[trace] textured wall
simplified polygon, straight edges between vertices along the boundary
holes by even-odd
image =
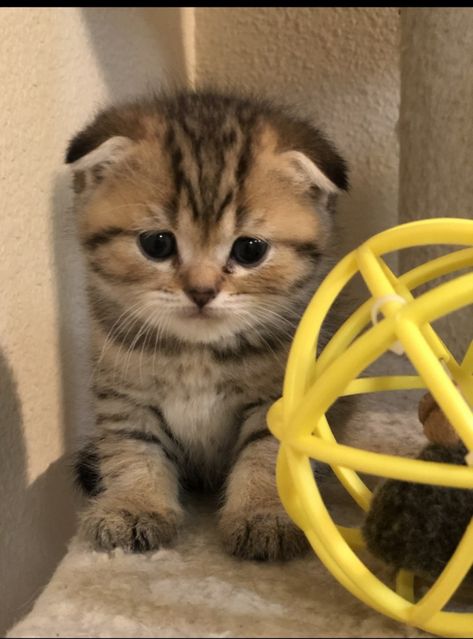
[[[473,93],[473,8],[458,8],[414,9],[402,9],[401,17],[402,31],[402,67],[400,133],[401,144],[400,163],[400,221],[404,222],[425,217],[446,217],[453,216],[473,218],[473,190],[471,150],[473,146],[473,120],[472,115]],[[455,353],[460,354],[471,337],[472,311],[470,307],[460,313],[452,315],[440,324],[440,329]],[[440,254],[440,247],[425,247],[401,254],[400,265],[404,272],[420,262]]]
[[[399,86],[398,9],[384,8],[197,8],[196,16],[197,83],[231,87],[241,87],[271,95],[291,103],[298,103],[301,111],[307,114],[324,127],[350,162],[352,189],[350,196],[343,196],[340,209],[345,229],[343,235],[343,250],[351,248],[373,233],[397,222],[398,150],[396,131],[399,101]]]
[[[108,9],[1,9],[0,14],[0,76],[3,82],[0,97],[0,126],[3,141],[0,157],[1,215],[0,272],[1,278],[0,341],[0,636],[13,619],[25,613],[35,595],[45,582],[62,553],[73,526],[73,504],[61,457],[79,422],[87,419],[87,343],[83,320],[80,265],[68,229],[67,211],[69,204],[67,181],[60,171],[67,140],[83,125],[98,105],[159,83],[172,61],[169,75],[174,79],[186,78],[186,58],[180,35],[181,19],[178,10]]]

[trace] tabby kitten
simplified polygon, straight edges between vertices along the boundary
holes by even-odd
[[[331,235],[335,194],[347,187],[346,164],[325,137],[311,125],[267,103],[204,91],[157,97],[107,109],[71,141],[66,158],[73,171],[80,240],[86,258],[95,355],[96,431],[76,457],[77,479],[91,499],[81,516],[81,534],[103,550],[119,547],[133,551],[152,550],[173,540],[183,519],[181,488],[198,485],[222,492],[219,527],[229,553],[249,559],[285,559],[304,552],[307,540],[284,513],[275,486],[275,461],[278,445],[266,427],[266,411],[280,394],[285,363],[293,333],[303,309],[319,283]]]

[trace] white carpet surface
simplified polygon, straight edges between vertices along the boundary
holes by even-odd
[[[358,601],[331,576],[315,555],[285,564],[268,564],[239,561],[228,556],[222,551],[215,525],[215,516],[208,503],[202,502],[191,505],[187,522],[176,545],[151,554],[139,556],[116,551],[110,554],[92,552],[74,540],[52,579],[36,602],[33,610],[10,630],[7,637],[423,637],[427,635],[382,616]],[[372,449],[414,455],[425,442],[415,414],[419,393],[398,393],[370,398],[359,407],[343,440]],[[330,476],[323,480],[326,498],[339,523],[348,523],[356,519],[350,500]]]

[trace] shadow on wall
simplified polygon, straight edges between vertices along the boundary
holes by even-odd
[[[1,541],[0,548],[0,636],[5,636],[5,631],[16,621],[29,611],[36,597],[52,574],[56,565],[66,551],[66,543],[72,534],[74,525],[73,506],[69,491],[63,489],[69,482],[65,459],[56,461],[28,487],[26,448],[23,433],[23,423],[19,398],[13,373],[4,355],[0,351],[0,441],[1,511],[10,513],[8,520],[2,518],[0,528]]]
[[[28,486],[27,467],[27,456],[20,402],[13,373],[6,358],[0,352],[0,484],[2,488],[2,511],[11,513],[11,518],[0,523],[0,636],[18,620],[27,614],[67,550],[67,545],[75,529],[75,516],[80,497],[73,489],[69,454],[91,420],[92,403],[89,396],[90,374],[87,323],[83,276],[78,248],[75,242],[68,175],[64,172],[57,177],[54,187],[51,208],[59,316],[60,369],[62,385],[61,416],[64,456],[50,465],[46,471]]]
[[[98,65],[111,97],[113,101],[136,96],[137,94],[158,89],[162,86],[183,86],[186,82],[186,68],[185,47],[182,36],[181,15],[179,8],[81,8],[81,14],[97,59]]]
[[[74,212],[72,207],[69,171],[66,166],[56,176],[51,204],[55,269],[58,307],[60,364],[62,387],[62,396],[61,400],[64,450],[68,453],[77,447],[82,437],[93,424],[93,403],[90,389],[91,383],[90,353],[87,302],[85,292],[85,272],[76,236],[76,228]]]

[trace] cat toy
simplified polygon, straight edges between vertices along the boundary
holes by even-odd
[[[432,326],[432,322],[473,303],[473,272],[456,276],[415,297],[413,291],[420,286],[445,275],[473,267],[473,221],[453,218],[436,218],[401,225],[375,235],[340,261],[323,281],[304,313],[292,344],[286,369],[282,397],[274,403],[268,414],[268,426],[280,443],[277,465],[277,481],[280,497],[290,517],[304,532],[316,554],[339,582],[361,601],[397,621],[446,637],[473,636],[473,613],[444,609],[470,570],[473,562],[473,509],[468,516],[458,542],[428,591],[416,600],[414,572],[401,567],[392,587],[376,576],[361,558],[360,553],[366,546],[367,530],[337,525],[326,509],[310,460],[329,464],[337,477],[359,507],[367,514],[392,486],[407,486],[424,489],[432,496],[450,491],[467,497],[472,509],[473,466],[473,341],[459,363]],[[326,416],[327,411],[339,397],[402,389],[426,389],[428,393],[421,402],[419,413],[425,432],[435,443],[416,459],[378,453],[340,444],[335,439]],[[344,287],[359,272],[372,295],[342,325],[319,354],[317,350],[320,331],[325,317]],[[382,258],[385,254],[402,249],[431,244],[455,247],[451,252],[421,265],[397,277]],[[417,375],[360,376],[368,367],[390,349],[407,356]],[[384,478],[386,485],[373,495],[360,476],[359,472]],[[451,509],[444,512],[444,520],[457,518],[457,512]]]

